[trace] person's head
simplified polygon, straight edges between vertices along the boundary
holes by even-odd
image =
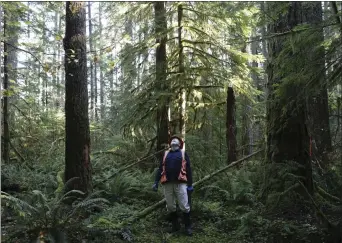
[[[178,138],[173,138],[171,141],[170,146],[172,151],[176,151],[176,150],[180,149],[180,142]]]
[[[183,147],[183,142],[181,138],[177,136],[172,136],[169,141],[170,141],[170,146],[172,151],[176,151],[176,150],[184,148]]]

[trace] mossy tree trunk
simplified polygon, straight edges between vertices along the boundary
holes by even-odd
[[[90,133],[89,128],[88,105],[87,74],[86,43],[86,17],[85,6],[83,2],[66,2],[66,24],[65,37],[63,41],[65,53],[65,87],[66,91],[65,112],[66,121],[65,122],[66,141],[65,154],[65,181],[77,177],[78,179],[74,181],[68,189],[76,189],[88,193],[92,190],[92,170],[90,160]]]
[[[268,64],[267,68],[268,80],[267,87],[268,91],[267,104],[267,161],[270,166],[265,178],[266,186],[266,193],[270,193],[276,191],[284,191],[288,189],[288,185],[283,179],[279,181],[279,176],[280,170],[284,169],[287,165],[291,167],[291,174],[295,176],[292,179],[284,178],[291,180],[295,178],[295,184],[299,179],[309,192],[313,193],[312,169],[309,154],[309,137],[306,119],[307,114],[306,99],[303,95],[304,83],[300,82],[284,82],[285,75],[290,75],[291,72],[295,73],[296,70],[290,70],[286,68],[285,63],[278,58],[281,55],[289,37],[285,34],[271,39],[268,44]],[[305,12],[304,3],[300,2],[286,2],[287,8],[287,12],[280,14],[278,19],[269,25],[269,34],[277,34],[285,32],[292,29],[302,22]],[[278,3],[273,3],[269,2],[268,6],[271,11]]]
[[[311,42],[313,46],[319,46],[311,52],[311,55],[306,56],[313,70],[319,70],[317,77],[313,79],[312,95],[308,99],[308,124],[310,124],[310,131],[312,154],[314,159],[318,159],[321,163],[322,167],[325,167],[327,162],[327,153],[332,151],[332,147],[329,120],[328,95],[327,90],[327,84],[325,72],[325,54],[323,45],[320,45],[324,40],[323,28],[318,28]],[[322,4],[319,2],[306,3],[306,14],[304,17],[304,21],[314,26],[318,27],[322,22],[323,17],[322,14]]]
[[[167,26],[165,4],[165,2],[154,2],[155,22],[156,42],[158,45],[156,48],[156,86],[157,92],[168,92],[168,85],[166,80],[167,76],[166,72],[167,70],[166,49],[167,33],[166,35]],[[157,116],[157,151],[158,151],[165,147],[168,143],[169,130],[168,113],[168,104],[169,98],[165,96],[160,96],[158,101]],[[160,160],[162,155],[162,154],[157,155]]]

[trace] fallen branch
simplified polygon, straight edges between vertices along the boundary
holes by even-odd
[[[333,195],[332,195],[325,191],[322,187],[318,186],[317,187],[318,193],[322,195],[322,196],[326,196],[327,197],[331,200],[341,203],[341,200],[337,197]]]
[[[140,158],[136,161],[122,168],[121,168],[117,171],[111,175],[107,178],[97,184],[93,185],[96,186],[98,185],[106,182],[118,174],[132,167],[141,162],[146,160],[146,159],[150,158],[163,151],[165,151],[165,149],[162,149],[148,156],[144,156],[143,158]],[[104,153],[113,153],[115,152],[108,151],[102,152]],[[97,151],[96,153],[98,153]]]
[[[210,179],[214,176],[228,169],[229,168],[233,167],[238,164],[239,164],[244,161],[263,151],[263,149],[261,149],[249,155],[234,162],[233,162],[226,166],[204,177],[198,181],[193,184],[193,186],[196,186]]]
[[[228,169],[235,166],[261,152],[264,149],[262,149],[253,153],[226,166],[208,175],[207,175],[198,181],[194,183],[193,182],[193,186],[197,186],[206,181],[210,179],[220,173],[223,172]],[[147,208],[132,216],[122,223],[121,225],[123,225],[131,223],[138,219],[142,218],[147,215],[149,214],[158,208],[164,205],[166,199],[162,199],[162,200]]]
[[[107,151],[97,151],[92,153],[92,155],[96,155],[109,154],[115,155],[121,157],[126,157],[122,154],[118,153],[114,151],[109,150]]]
[[[9,145],[10,145],[17,156],[18,158],[19,156],[20,161],[23,162],[25,161],[25,159],[15,147],[12,143],[13,142],[9,141]]]
[[[299,183],[303,188],[307,195],[311,201],[313,205],[315,210],[316,210],[316,215],[320,217],[323,222],[325,223],[328,228],[333,228],[337,226],[335,225],[329,221],[329,220],[316,203],[312,196],[307,189],[303,184],[302,182],[298,180]]]

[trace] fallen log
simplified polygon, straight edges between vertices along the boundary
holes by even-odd
[[[148,156],[144,156],[143,158],[140,158],[136,161],[124,167],[119,169],[107,178],[106,178],[97,184],[94,185],[94,187],[104,183],[111,179],[118,174],[134,166],[139,163],[148,159],[163,151],[165,151],[165,149],[162,149]],[[114,153],[110,151],[104,151],[106,152],[101,152],[101,153]],[[95,152],[97,153],[96,154],[100,153],[100,152]]]
[[[263,149],[261,149],[245,157],[233,162],[226,166],[208,175],[207,175],[198,181],[194,183],[193,184],[194,187],[199,185],[204,182],[210,179],[220,173],[246,160],[263,151]],[[158,202],[132,216],[122,223],[122,225],[129,224],[151,213],[158,208],[164,205],[165,201],[165,199],[163,199]]]

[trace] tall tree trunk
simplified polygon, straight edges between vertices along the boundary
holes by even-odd
[[[102,44],[102,20],[101,16],[102,10],[101,6],[102,2],[99,2],[99,30],[100,42],[99,47],[100,45],[100,59],[99,63],[100,69],[100,117],[103,118],[104,116],[104,109],[105,111],[104,102],[105,95],[104,92],[104,84],[105,86],[104,78],[104,74],[103,76],[104,70],[103,64],[104,66],[104,64],[102,60],[103,59]]]
[[[281,52],[285,45],[286,36],[270,39],[268,53],[269,57],[267,70],[268,78],[267,88],[269,94],[267,100],[267,160],[270,167],[265,177],[266,187],[266,194],[276,191],[285,191],[289,186],[285,181],[277,179],[281,171],[284,171],[284,162],[290,166],[289,161],[293,161],[300,165],[290,169],[293,175],[294,173],[305,187],[309,193],[313,193],[312,169],[308,151],[309,147],[309,137],[306,120],[307,109],[305,99],[307,98],[303,97],[304,84],[282,83],[283,76],[280,75],[284,72],[282,63],[277,60]],[[305,9],[302,2],[283,3],[288,5],[288,12],[280,15],[278,19],[269,25],[269,34],[281,33],[293,28],[302,22],[302,18],[305,13]],[[276,3],[268,2],[269,10],[277,7]],[[281,97],[275,95],[281,87],[284,90]],[[295,73],[300,70],[287,70],[287,75],[291,72]],[[301,69],[297,65],[295,69]],[[296,179],[293,183],[297,183]],[[291,167],[295,166],[291,164]]]
[[[8,53],[8,44],[4,43],[4,77],[3,86],[5,93],[4,91],[3,102],[3,129],[2,150],[2,158],[5,163],[9,163],[9,148],[10,136],[9,131],[8,116],[9,118],[8,106],[9,80],[8,55],[5,53]],[[7,34],[7,22],[6,13],[5,11],[3,30],[4,28],[4,36],[8,35]]]
[[[268,50],[267,29],[267,25],[265,24],[261,27],[262,45],[262,53],[265,59],[265,62],[263,63],[264,69],[264,76],[263,85],[261,86],[265,87],[264,89],[266,96],[268,91],[265,84],[267,84],[268,81],[267,70],[266,71],[268,56]],[[262,13],[266,13],[265,10],[267,7],[267,2],[262,1],[261,4],[261,11]],[[263,14],[264,18],[266,18],[266,14]]]
[[[3,89],[4,81],[3,83],[0,77],[0,107],[2,108],[0,114],[0,128],[3,128],[4,126],[3,114],[4,104]],[[3,129],[0,129],[0,147],[1,154],[0,156],[2,160],[3,158],[3,139]],[[3,17],[3,9],[1,3],[0,6],[0,28],[1,30],[5,30],[4,28],[2,29]],[[1,43],[0,44],[0,72],[3,71],[3,72],[5,71],[1,68],[3,64],[3,60],[1,59],[3,51],[3,47]]]
[[[91,99],[90,97],[91,103],[90,107],[91,113],[91,119],[94,119],[94,113],[95,115],[94,108],[94,74],[93,76],[94,71],[94,67],[92,58],[89,60],[90,64],[90,89],[91,89],[90,93]],[[90,56],[94,55],[93,54],[93,33],[92,29],[91,10],[91,2],[88,2],[88,20],[89,36],[89,40]]]
[[[141,67],[142,59],[143,57],[142,52],[139,52],[137,55],[137,59],[136,63],[135,70],[137,70],[137,74],[136,72],[137,78],[137,84],[136,82],[137,91],[140,91],[141,89],[140,85],[141,83],[141,79],[143,71],[143,69]],[[142,36],[143,34],[142,29],[144,29],[143,23],[139,28],[138,39],[138,43],[142,43]]]
[[[57,86],[58,78],[58,70],[56,64],[56,60],[58,60],[57,53],[58,49],[59,51],[58,45],[58,41],[56,46],[56,44],[54,44],[53,59],[52,65],[53,71],[52,76],[53,74],[52,83],[51,95],[53,99],[52,102],[52,107],[55,108],[54,106],[56,106],[57,97],[55,97],[55,90]],[[54,23],[54,30],[55,34],[58,33],[58,19],[59,15],[58,11],[55,12]]]
[[[16,47],[18,46],[18,36],[20,28],[15,25],[19,18],[18,12],[9,11],[4,7],[4,35],[6,39],[4,46],[4,82],[3,86],[6,91],[4,95],[3,102],[3,126],[4,124],[3,133],[3,159],[5,163],[9,162],[10,153],[10,133],[9,124],[14,122],[14,118],[15,114],[10,115],[10,107],[11,103],[13,103],[16,96],[14,88],[17,84],[17,68],[18,64],[17,53]]]
[[[228,87],[227,94],[227,111],[226,116],[227,114],[226,125],[226,139],[228,152],[227,155],[227,163],[229,164],[237,160],[237,141],[236,137],[237,135],[235,111],[236,113],[235,98],[234,91],[232,87]]]
[[[58,99],[57,106],[58,108],[61,107],[61,101],[60,103],[61,98],[61,94],[62,78],[63,74],[59,74],[63,72],[59,71],[63,69],[59,68],[55,71],[57,71],[57,78],[56,83],[57,81],[57,95]],[[61,57],[61,46],[59,41],[58,40],[57,49],[57,57],[58,63],[60,62],[62,58]],[[58,31],[59,35],[61,33],[62,23],[62,18],[60,14],[58,16]]]
[[[110,67],[109,76],[110,93],[109,97],[110,103],[110,111],[111,117],[114,117],[114,110],[115,112],[114,105],[114,69],[115,69],[114,67]],[[113,53],[111,53],[110,56],[110,60],[113,60]]]
[[[65,53],[65,86],[66,90],[65,113],[66,118],[65,123],[66,140],[65,155],[65,182],[72,178],[77,177],[78,179],[74,181],[69,189],[77,189],[87,193],[92,190],[92,170],[90,160],[90,134],[89,129],[88,106],[87,73],[86,42],[86,19],[85,4],[82,2],[68,2],[66,4],[66,22],[65,37],[63,41]]]
[[[340,9],[338,10],[337,2],[335,1],[331,1],[331,6],[336,19],[336,21],[339,25],[340,27],[340,39],[342,42],[342,17],[339,17],[338,14],[342,9],[342,3],[340,3]],[[340,97],[338,97],[337,102],[338,110],[340,110],[341,106],[342,92],[342,77],[340,77],[340,85],[338,86],[340,90]],[[342,125],[340,121],[340,117],[341,113],[339,112],[338,122],[337,120],[338,125],[337,132],[340,131],[342,131]],[[340,137],[339,143],[340,141],[340,153],[342,154],[342,140],[341,132],[338,134],[340,134],[339,139]],[[339,56],[342,51],[340,46],[340,48],[338,50],[337,56]],[[341,160],[341,166],[342,164],[342,156],[340,156]],[[342,190],[341,192],[341,199],[342,197]],[[341,129],[338,128],[341,126]]]
[[[240,146],[242,147],[240,155],[243,156],[244,156],[249,153],[250,141],[250,136],[251,136],[249,128],[250,124],[249,119],[249,113],[250,113],[248,97],[246,95],[242,95],[241,99],[242,111],[242,117],[240,135],[241,133],[241,142]],[[247,46],[246,44],[242,47],[241,52],[246,53],[247,53]]]
[[[247,97],[243,95],[241,98],[242,112],[241,129],[239,133],[241,134],[241,141],[240,145],[241,147],[241,151],[240,156],[244,157],[244,156],[249,154],[250,148],[250,136],[252,135],[250,132],[249,125],[250,127],[249,120],[249,115],[250,111],[248,99]]]
[[[185,140],[185,133],[186,105],[186,92],[185,87],[182,87],[185,82],[184,83],[185,78],[184,59],[184,55],[182,39],[182,27],[183,9],[183,5],[179,3],[177,11],[178,9],[178,41],[179,55],[178,59],[179,65],[179,82],[181,89],[180,88],[179,107],[179,131],[183,139]],[[185,145],[184,143],[184,147],[185,149]]]
[[[95,54],[94,63],[94,80],[93,78],[94,86],[94,105],[95,121],[97,121],[99,120],[98,99],[98,94],[97,79],[98,81],[97,74],[97,68],[98,58],[96,48],[95,42],[94,44],[95,48],[94,56]]]
[[[314,90],[318,90],[318,92],[313,94],[312,96],[308,98],[308,124],[310,124],[310,135],[312,143],[311,146],[315,157],[320,160],[327,161],[327,153],[332,150],[331,138],[329,120],[328,100],[326,76],[324,71],[325,69],[325,54],[324,47],[322,46],[311,53],[311,55],[307,57],[311,67],[315,70],[322,70],[322,71],[315,81],[314,86]],[[307,23],[314,25],[322,23],[322,4],[318,2],[308,4],[305,17]],[[324,42],[323,28],[321,28],[316,34],[312,41],[312,46],[317,46]],[[320,164],[325,167],[324,163]]]
[[[250,131],[250,144],[252,144],[254,144],[256,140],[257,141],[263,140],[263,137],[261,129],[261,119],[258,119],[249,127]],[[264,84],[260,82],[264,81],[265,80],[261,78],[260,79],[257,73],[253,71],[251,74],[251,77],[255,86],[259,91],[263,91]],[[251,54],[253,55],[257,55],[258,53],[258,43],[254,40],[251,45]],[[251,65],[253,68],[257,69],[259,64],[255,61],[253,61]],[[263,101],[260,95],[257,96],[257,100],[260,104]],[[253,145],[251,145],[249,153],[253,153]],[[254,38],[255,34],[255,32],[253,36]]]
[[[99,59],[98,54],[96,48],[98,48],[96,38],[94,42],[93,40],[94,56],[94,80],[93,78],[94,86],[94,108],[95,120],[97,121],[99,120],[98,99],[98,88],[97,84],[98,78],[97,76],[98,60]]]
[[[134,80],[136,77],[135,58],[135,54],[132,53],[132,51],[133,45],[130,43],[126,43],[124,47],[123,56],[123,61],[122,66],[124,82],[124,86],[127,91],[131,91],[134,86]],[[130,38],[130,42],[134,41],[133,40],[133,21],[129,18],[127,17],[125,25],[125,34]]]
[[[167,36],[165,33],[167,29],[166,13],[165,6],[165,2],[154,2],[155,20],[155,32],[157,37],[155,42],[159,45],[156,48],[156,82],[157,92],[168,92],[168,86],[166,82],[167,61],[166,56],[166,46]],[[160,97],[158,102],[157,117],[157,151],[158,151],[165,147],[168,143],[168,133],[169,129],[168,118],[168,101],[169,99],[164,96]],[[162,153],[157,154],[160,160],[162,156]]]
[[[149,69],[147,64],[149,57],[149,52],[147,48],[143,51],[143,69],[142,80],[144,76],[148,74],[148,69]],[[145,21],[144,24],[144,40],[146,40],[150,37],[148,31],[149,27],[148,25],[148,21]]]
[[[48,79],[46,71],[44,66],[42,74],[42,105],[44,106],[44,110],[47,110],[47,98],[47,81]],[[46,15],[47,14],[43,13],[43,23],[42,34],[41,39],[42,37],[42,44],[43,48],[46,48],[46,22],[45,24]],[[42,58],[41,58],[43,65],[48,65],[46,64],[45,63],[45,55],[46,54],[42,53]],[[40,73],[39,74],[40,76]]]

